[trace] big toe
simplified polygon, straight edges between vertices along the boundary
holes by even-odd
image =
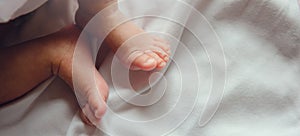
[[[131,69],[135,69],[134,70],[138,69],[146,71],[150,71],[156,68],[157,64],[156,60],[152,57],[146,54],[143,54],[141,55],[136,58],[135,59],[131,64]]]

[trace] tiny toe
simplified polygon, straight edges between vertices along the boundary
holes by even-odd
[[[169,60],[169,57],[167,56],[162,59],[166,62],[170,61]]]
[[[101,96],[99,91],[95,90],[98,91],[94,93],[96,94],[91,94],[88,99],[88,103],[90,107],[93,112],[95,117],[99,119],[101,119],[101,118],[104,114],[106,110],[106,105],[104,101]],[[98,92],[99,94],[97,94]]]
[[[158,65],[157,64],[157,69],[160,70],[166,66],[166,63],[164,59],[162,58],[156,53],[152,51],[148,50],[147,52],[144,52],[155,59]]]
[[[90,104],[86,104],[82,109],[82,110],[84,114],[90,122],[94,125],[98,124],[100,121],[100,119],[97,119],[94,114],[92,110],[89,105]]]
[[[148,55],[146,54],[142,54],[144,55],[139,56],[132,62],[132,66],[135,67],[137,67],[143,70],[148,71],[153,70],[156,66],[157,64],[155,59]]]
[[[162,58],[156,53],[150,50],[146,50],[148,51],[145,51],[146,54],[152,57],[156,60],[157,64],[159,64],[163,62],[165,60]]]
[[[159,63],[157,67],[159,70],[164,68],[166,66],[166,62],[162,62],[160,63]]]
[[[152,52],[155,52],[160,58],[166,62],[169,61],[169,55],[164,52],[165,51],[159,50],[155,50]]]
[[[91,122],[86,116],[83,112],[81,109],[79,115],[82,121],[86,124],[90,126],[94,126]]]

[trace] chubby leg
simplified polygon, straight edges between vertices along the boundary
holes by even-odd
[[[71,26],[65,28],[58,32],[50,35],[29,41],[23,43],[9,48],[0,49],[0,64],[1,69],[0,80],[1,85],[0,96],[0,104],[6,103],[19,97],[30,91],[33,88],[46,79],[54,75],[58,75],[72,87],[73,87],[72,74],[72,70],[73,55],[77,39],[80,33],[80,32],[75,26]],[[77,93],[84,95],[80,99],[84,102],[83,112],[85,112],[89,120],[95,123],[99,122],[103,113],[106,111],[105,103],[108,93],[108,88],[104,80],[95,67],[87,66],[87,68],[92,68],[96,78],[95,79],[97,87],[97,90],[91,89],[94,84],[83,82],[78,83],[80,87]],[[73,71],[79,77],[75,77],[85,81],[86,76],[79,71]],[[83,42],[80,44],[88,44]],[[84,70],[84,65],[81,70]]]
[[[59,32],[54,34],[40,38],[28,41],[11,47],[5,48],[0,49],[0,60],[1,68],[0,81],[1,85],[0,98],[0,104],[7,102],[16,98],[23,95],[43,81],[56,73],[59,61],[63,58],[61,54],[64,54],[66,50],[70,50],[71,46],[69,46],[73,41],[72,37],[66,37],[63,33]]]
[[[149,34],[145,34],[144,30],[136,25],[132,22],[126,22],[113,29],[106,38],[106,41],[110,46],[114,52],[117,52],[117,56],[125,65],[129,65],[130,68],[134,70],[142,70],[147,71],[155,69],[161,69],[166,66],[166,64],[169,59],[170,52],[170,48],[169,43],[165,40],[159,37]],[[115,0],[79,0],[79,9],[76,14],[76,23],[83,28],[85,24],[100,11],[113,4],[117,1]],[[117,6],[113,6],[108,10],[104,10],[107,11],[104,16],[99,18],[99,23],[104,27],[112,27],[112,24],[117,24],[119,19],[125,16],[119,11]],[[104,28],[100,30],[94,30],[97,31],[110,30],[110,28]],[[122,47],[122,51],[117,51]],[[98,32],[90,32],[96,34]]]

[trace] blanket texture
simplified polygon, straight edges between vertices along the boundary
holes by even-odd
[[[153,31],[167,33],[172,42],[173,52],[172,60],[167,69],[161,72],[137,72],[121,73],[119,77],[130,78],[132,86],[136,86],[148,90],[149,94],[144,97],[137,95],[133,96],[132,91],[118,81],[114,72],[125,70],[115,62],[113,54],[109,54],[99,70],[111,88],[108,103],[109,109],[103,118],[102,123],[98,128],[87,127],[81,121],[78,113],[79,109],[76,98],[70,89],[61,79],[54,77],[45,82],[24,97],[10,104],[0,107],[0,135],[101,135],[115,135],[148,136],[159,135],[182,136],[279,136],[300,136],[300,12],[297,0],[184,0],[180,1],[170,0],[125,0],[120,2],[120,9],[129,17],[143,16],[133,21],[148,31]],[[25,34],[17,40],[22,41],[50,33],[59,29],[65,24],[72,22],[77,5],[75,1],[68,1],[61,5],[58,1],[48,2],[37,10],[31,21],[19,33]],[[30,32],[37,24],[41,29]],[[54,25],[39,24],[45,20]],[[161,15],[161,17],[144,16],[150,14]],[[59,8],[64,14],[55,13]],[[123,98],[127,96],[132,96],[130,100]]]

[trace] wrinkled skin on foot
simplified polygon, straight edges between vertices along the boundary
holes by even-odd
[[[80,31],[76,26],[71,26],[63,29],[56,35],[59,37],[70,37],[71,42],[67,42],[62,46],[53,50],[50,56],[53,56],[53,68],[54,74],[58,75],[72,87],[76,95],[79,104],[82,109],[81,113],[85,113],[85,116],[81,116],[83,120],[86,124],[94,125],[100,122],[101,118],[105,112],[106,108],[106,101],[108,94],[108,87],[106,83],[100,74],[97,70],[94,63],[90,57],[89,51],[88,53],[86,49],[80,47],[87,47],[89,43],[86,38],[82,38],[78,42],[77,39],[80,35]]]

